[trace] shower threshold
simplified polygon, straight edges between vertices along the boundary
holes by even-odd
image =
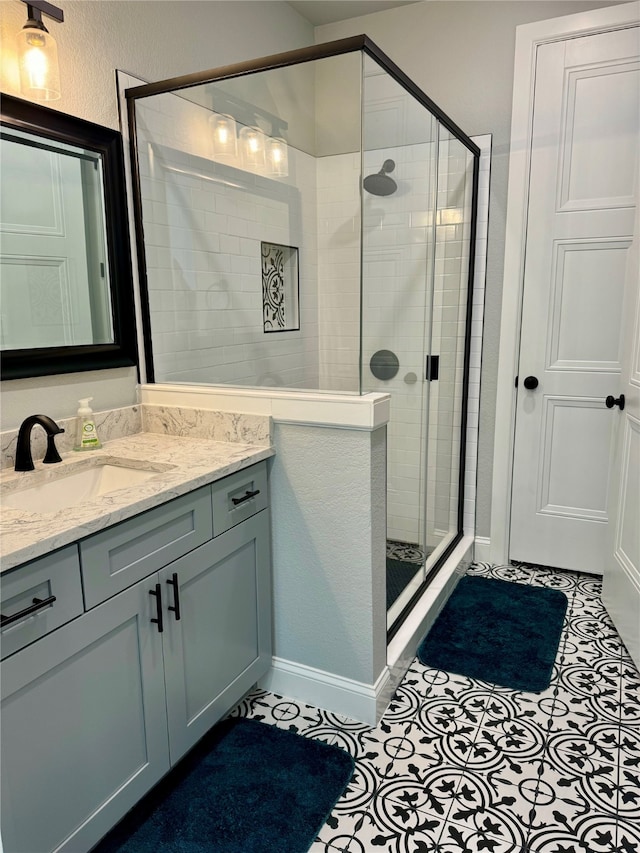
[[[443,541],[434,547],[422,548],[415,543],[409,543],[396,540],[387,540],[386,567],[387,597],[387,642],[389,643],[409,616],[414,606],[446,565],[449,557],[463,537],[460,533],[447,541]]]

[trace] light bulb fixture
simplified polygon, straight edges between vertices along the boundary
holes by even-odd
[[[265,165],[265,137],[262,131],[257,127],[243,127],[240,132],[239,136],[241,153],[244,165],[250,168],[263,169]]]
[[[269,168],[270,174],[277,177],[284,177],[288,176],[288,147],[286,141],[280,137],[270,137],[267,141],[267,161]]]
[[[214,113],[209,119],[212,130],[212,141],[214,157],[220,159],[235,159],[237,155],[236,122],[234,118],[230,115]]]
[[[283,178],[289,176],[289,158],[288,145],[286,140],[287,122],[280,118],[267,112],[261,108],[232,97],[217,93],[216,98],[216,108],[208,117],[211,140],[211,149],[213,160],[258,174],[276,178]]]
[[[17,37],[17,51],[19,66],[21,94],[35,100],[52,100],[59,99],[61,94],[56,40],[49,33],[42,20],[42,13],[62,23],[64,19],[62,10],[43,0],[22,0],[27,4],[28,16],[27,22]]]

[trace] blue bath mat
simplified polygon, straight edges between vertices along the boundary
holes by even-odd
[[[199,746],[94,849],[94,853],[209,853],[306,853],[352,776],[355,760],[342,749],[249,719],[240,718],[220,723],[203,742],[205,751]]]
[[[530,692],[541,692],[549,686],[568,601],[565,594],[559,590],[524,585],[491,578],[465,576],[460,581],[418,649],[418,658],[424,665],[514,689]]]

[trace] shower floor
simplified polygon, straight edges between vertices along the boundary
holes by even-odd
[[[399,540],[387,539],[386,549],[387,557],[407,562],[419,563],[423,563],[429,552],[421,548],[415,543],[410,543]]]
[[[409,543],[396,540],[387,540],[386,563],[386,602],[388,611],[418,572],[422,570],[427,554],[414,543]]]

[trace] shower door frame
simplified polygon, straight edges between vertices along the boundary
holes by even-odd
[[[133,206],[140,292],[140,307],[147,383],[155,383],[151,329],[150,305],[144,239],[141,176],[139,167],[135,103],[137,99],[160,94],[174,93],[201,85],[360,51],[372,58],[398,83],[435,117],[473,156],[472,190],[467,298],[465,325],[458,490],[457,532],[435,562],[419,587],[387,632],[387,641],[391,640],[439,570],[444,564],[464,535],[463,525],[468,391],[475,255],[480,149],[444,111],[413,81],[367,36],[363,34],[229,65],[128,88],[124,92],[127,103],[133,197]],[[360,335],[362,348],[362,330]]]

